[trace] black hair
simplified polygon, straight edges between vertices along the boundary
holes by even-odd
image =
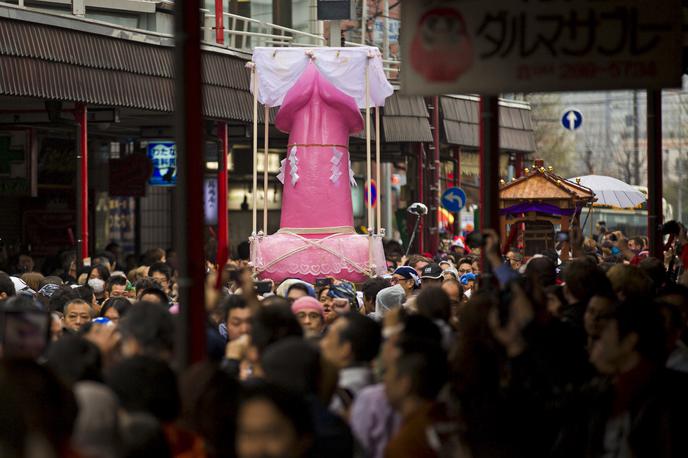
[[[449,297],[445,291],[439,286],[431,286],[421,290],[416,299],[417,306],[419,314],[434,320],[440,320],[448,322],[451,316],[451,302]]]
[[[404,315],[400,316],[403,323],[403,330],[401,334],[401,340],[421,341],[425,341],[441,345],[442,341],[442,335],[438,326],[428,317],[418,314]]]
[[[666,357],[665,329],[662,317],[656,304],[649,304],[641,298],[632,298],[619,304],[612,313],[612,317],[616,322],[620,339],[632,333],[637,333],[638,339],[635,350],[643,356],[655,363],[663,363]]]
[[[350,312],[341,316],[340,319],[346,319],[347,325],[340,330],[339,336],[340,342],[346,341],[350,342],[355,363],[367,363],[373,360],[378,354],[381,343],[381,328],[379,323],[357,312]]]
[[[110,276],[110,272],[109,271],[104,265],[100,264],[95,264],[97,265],[90,266],[87,271],[89,279],[90,279],[90,275],[93,270],[97,270],[99,273],[100,279],[101,279],[105,282],[107,282]]]
[[[160,273],[164,275],[169,282],[172,277],[172,271],[171,267],[167,264],[163,262],[155,262],[149,267],[148,274],[149,277],[153,277],[153,273],[156,272]]]
[[[143,290],[139,293],[137,295],[139,299],[146,295],[153,295],[159,298],[162,305],[169,306],[169,299],[164,292],[160,289],[156,287],[150,287],[152,288],[147,288]]]
[[[143,302],[138,302],[132,306],[125,316],[119,323],[119,330],[123,339],[132,338],[138,342],[142,350],[142,354],[157,356],[164,352],[172,352],[174,348],[175,334],[175,323],[167,308],[159,304]]]
[[[118,243],[114,242],[110,242],[105,248],[106,251],[110,253],[114,254],[113,250],[111,249],[115,248],[119,248],[120,246]]]
[[[90,304],[92,303],[95,294],[93,289],[88,284],[77,287],[78,288],[73,288],[79,298]]]
[[[64,306],[72,300],[80,298],[79,297],[78,293],[72,288],[68,286],[61,286],[60,288],[56,289],[50,298],[48,303],[50,311],[56,311],[64,313]]]
[[[563,272],[563,278],[566,284],[568,290],[579,302],[585,303],[589,302],[590,298],[596,295],[607,295],[612,289],[610,281],[601,269],[593,262],[587,259],[575,260],[567,264]]]
[[[248,241],[245,240],[243,241],[237,245],[237,254],[239,259],[242,260],[246,260],[250,259],[250,245]]]
[[[556,284],[557,276],[555,263],[549,257],[532,258],[528,263],[525,270],[525,276],[528,277],[531,281],[539,283],[544,288],[551,286]]]
[[[246,385],[242,392],[240,403],[240,408],[253,401],[258,400],[263,400],[268,402],[276,408],[284,418],[290,421],[298,437],[312,436],[314,433],[313,419],[308,405],[303,397],[294,393],[263,381],[255,381]]]
[[[364,297],[373,302],[375,302],[377,295],[381,290],[391,286],[389,280],[379,277],[369,279],[364,282],[361,289],[363,293]]]
[[[156,288],[162,291],[162,287],[159,282],[155,279],[151,277],[142,277],[135,282],[135,288],[137,292],[147,289],[152,288]]]
[[[127,298],[121,297],[114,297],[109,299],[105,302],[100,310],[99,315],[101,317],[105,317],[106,313],[109,309],[114,308],[118,313],[121,320],[125,316],[132,306],[132,304]]]
[[[239,382],[225,371],[219,368],[216,364],[206,361],[190,367],[180,378],[180,390],[182,402],[183,424],[204,438],[205,450],[210,457],[235,457],[235,443],[236,413],[238,408],[240,388]]]
[[[402,339],[398,344],[401,354],[396,361],[397,377],[407,376],[411,377],[413,394],[423,399],[435,400],[448,378],[448,366],[446,353],[440,344],[423,340],[419,341],[414,339]]]
[[[256,347],[260,355],[271,344],[289,336],[303,337],[302,327],[288,305],[273,304],[261,307],[253,316],[251,321],[252,325],[250,334],[251,338],[251,344]]]
[[[287,293],[287,297],[291,291],[294,290],[299,290],[303,291],[308,297],[310,294],[310,292],[308,288],[305,284],[301,283],[294,283],[288,288]]]
[[[92,381],[102,381],[102,363],[100,349],[93,343],[82,337],[74,335],[66,335],[50,346],[46,354],[47,366],[68,386],[73,386],[76,382],[89,380]]]
[[[123,276],[119,275],[115,275],[110,277],[106,283],[105,289],[107,292],[111,292],[114,285],[125,286],[125,288],[128,282],[127,279]]]
[[[235,294],[228,296],[221,306],[221,312],[225,322],[228,320],[231,311],[235,309],[243,309],[247,307],[246,300],[240,295]]]
[[[655,291],[664,286],[666,279],[666,270],[663,261],[660,260],[654,257],[649,257],[642,260],[637,266],[648,275],[652,280]]]
[[[99,262],[96,262],[97,265],[103,261],[107,261],[110,265],[111,267],[114,266],[116,260],[114,254],[108,251],[102,251],[95,254],[94,259]]]
[[[179,398],[176,375],[169,365],[160,359],[148,356],[135,356],[123,360],[114,366],[106,375],[106,382],[118,397],[121,407],[128,412],[143,412],[151,414],[163,423],[173,421],[179,416],[181,409],[181,403]]]
[[[0,274],[0,293],[4,293],[10,297],[15,295],[16,291],[14,285],[10,277],[6,273],[2,272]]]

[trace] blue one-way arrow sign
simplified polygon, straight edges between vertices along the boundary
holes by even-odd
[[[574,109],[567,109],[563,114],[561,120],[562,125],[565,129],[573,131],[579,129],[581,126],[583,121],[583,117],[582,113],[578,110]]]
[[[459,211],[464,208],[466,201],[466,195],[464,191],[460,188],[456,187],[451,187],[446,190],[442,195],[441,202],[442,206],[450,212],[455,213]]]

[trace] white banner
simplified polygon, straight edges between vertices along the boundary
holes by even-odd
[[[652,89],[681,86],[682,56],[681,8],[679,0],[654,1],[640,0],[437,0],[404,2],[402,10],[402,91],[407,94],[432,95],[447,93],[464,93],[497,94],[508,92],[526,92],[572,90],[602,90],[635,88]]]

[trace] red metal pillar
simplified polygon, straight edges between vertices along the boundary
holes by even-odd
[[[216,41],[217,44],[224,44],[224,28],[223,5],[223,0],[215,0],[215,19]]]
[[[418,143],[417,163],[418,195],[418,202],[423,203],[424,197],[424,171],[425,151],[423,143]],[[418,228],[418,233],[417,237],[418,243],[418,253],[423,253],[425,245],[424,241],[425,237],[425,225],[422,216]]]
[[[434,255],[438,252],[440,244],[441,205],[440,196],[441,189],[440,174],[441,167],[440,158],[440,138],[439,133],[440,129],[439,122],[439,97],[434,95],[433,100],[433,165],[432,169],[433,173],[433,180],[431,188],[430,186],[431,198],[429,201],[431,203],[432,225],[429,251]]]
[[[663,178],[662,161],[662,109],[661,90],[648,90],[647,95],[647,167],[648,198],[647,202],[648,214],[648,235],[650,255],[663,261],[663,240],[661,228],[663,221],[663,195],[662,182]]]
[[[228,139],[228,127],[226,122],[217,122],[217,131],[220,142],[219,161],[217,179],[218,183],[217,232],[217,254],[216,259],[218,266],[218,272],[221,273],[228,259],[228,214],[227,201],[228,179],[227,163],[229,150]],[[218,275],[218,290],[221,283],[221,279],[222,275]]]
[[[461,152],[461,147],[454,148],[454,174],[453,187],[460,187],[461,183],[461,160],[460,156]],[[454,234],[459,236],[461,229],[461,223],[460,212],[457,212],[455,217],[454,226]]]
[[[201,55],[200,0],[177,0],[175,4],[175,122],[178,173],[175,194],[175,208],[177,220],[174,225],[174,242],[178,253],[179,279],[180,325],[176,353],[179,366],[183,368],[204,359],[206,350],[205,269],[204,244],[203,176],[204,170],[202,104]]]
[[[492,229],[500,233],[498,209],[499,199],[499,113],[498,98],[494,96],[480,96],[480,107],[480,230]],[[488,271],[489,263],[485,260],[483,252],[483,270]]]
[[[89,256],[89,232],[88,175],[88,130],[87,109],[85,104],[77,104],[75,115],[78,127],[77,170],[77,261],[82,265]]]

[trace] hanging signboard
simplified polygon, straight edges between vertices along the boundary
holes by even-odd
[[[426,95],[461,92],[465,93],[498,94],[505,92],[527,92],[573,90],[602,90],[635,88],[652,89],[681,86],[682,38],[680,0],[667,0],[659,4],[644,0],[497,0],[488,2],[483,0],[438,0],[423,2],[405,2],[402,11],[402,91],[407,94]]]
[[[152,164],[152,173],[149,180],[149,184],[155,186],[172,186],[176,184],[177,169],[176,156],[176,146],[175,142],[169,141],[148,141],[147,152]]]

